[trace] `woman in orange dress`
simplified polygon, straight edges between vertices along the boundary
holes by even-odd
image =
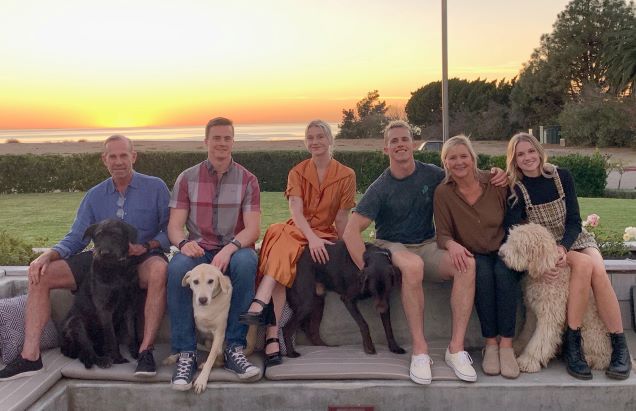
[[[257,281],[260,281],[255,297],[247,312],[241,314],[240,321],[246,324],[268,325],[265,344],[266,366],[279,364],[282,360],[280,353],[276,318],[280,318],[286,299],[286,287],[290,287],[296,278],[296,262],[307,245],[314,261],[325,263],[329,258],[325,246],[340,238],[344,231],[350,210],[355,204],[356,181],[354,171],[332,158],[333,138],[329,125],[322,120],[314,120],[307,125],[305,132],[305,144],[312,158],[303,161],[290,170],[285,195],[288,199],[291,218],[287,222],[274,224],[269,227],[265,234],[260,251]]]

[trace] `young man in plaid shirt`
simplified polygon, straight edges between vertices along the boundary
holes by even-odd
[[[242,351],[246,343],[247,326],[240,324],[238,318],[240,313],[247,310],[254,295],[254,285],[257,261],[254,245],[259,236],[260,218],[260,190],[256,177],[232,159],[232,148],[234,140],[234,128],[231,120],[219,116],[209,121],[206,127],[205,141],[208,151],[208,159],[182,172],[176,180],[170,202],[170,218],[168,226],[168,235],[171,243],[179,248],[180,252],[173,257],[168,268],[168,309],[170,317],[172,353],[180,353],[172,379],[172,388],[179,390],[190,390],[196,367],[196,339],[191,289],[182,285],[182,279],[186,273],[199,264],[208,263],[218,268],[231,278],[233,290],[226,334],[225,368],[235,372],[241,380],[249,379],[259,374],[260,370],[248,361]]]

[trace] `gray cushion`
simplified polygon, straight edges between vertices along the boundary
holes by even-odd
[[[301,356],[297,358],[291,358],[285,357],[282,364],[268,368],[265,375],[268,380],[311,380],[322,379],[331,380],[354,379],[380,379],[409,380],[410,354],[393,354],[384,346],[376,345],[377,354],[373,355],[365,354],[361,345],[351,345],[335,347],[303,346],[296,347]],[[431,368],[433,380],[458,380],[453,371],[444,363],[444,356],[445,348],[432,348],[430,355],[434,362]]]
[[[11,362],[20,354],[24,341],[24,325],[27,295],[22,295],[16,297],[4,299],[0,299],[0,348],[2,360],[5,364]],[[58,334],[53,322],[49,320],[45,326],[40,341],[40,347],[42,350],[59,346]]]
[[[82,363],[78,360],[73,361],[62,369],[62,375],[67,378],[71,378],[91,380],[110,380],[140,382],[170,382],[175,365],[162,365],[163,360],[170,354],[170,348],[168,344],[159,344],[155,346],[154,355],[155,361],[157,365],[157,374],[152,377],[137,377],[133,374],[136,367],[136,361],[130,357],[125,346],[120,346],[120,352],[131,361],[125,364],[120,364],[114,365],[110,368],[104,369],[94,366],[90,369],[86,369]],[[225,370],[221,368],[214,367],[211,372],[208,381],[217,381],[240,382],[239,378],[233,372]],[[254,354],[248,357],[253,364],[262,370],[263,366],[262,356],[259,354]],[[199,352],[199,357],[203,362],[207,357],[207,353]],[[256,381],[262,378],[262,371],[259,377],[249,381]]]

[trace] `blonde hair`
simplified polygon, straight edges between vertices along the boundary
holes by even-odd
[[[403,128],[407,130],[408,130],[411,140],[413,140],[413,136],[412,131],[410,125],[406,122],[402,120],[393,120],[385,127],[383,133],[385,147],[388,143],[388,134],[390,130],[397,128]]]
[[[540,159],[539,168],[543,176],[547,178],[554,178],[556,171],[556,166],[547,162],[548,158],[547,153],[537,139],[533,135],[526,133],[516,133],[510,140],[507,147],[506,160],[506,173],[509,175],[511,194],[509,198],[513,206],[518,200],[515,190],[515,186],[523,179],[523,174],[516,161],[516,147],[521,142],[526,142],[532,145],[539,155]]]
[[[331,154],[333,153],[334,139],[331,128],[328,123],[320,119],[316,119],[311,121],[306,127],[305,132],[305,138],[306,140],[308,135],[310,127],[316,127],[320,128],[327,138],[329,142],[329,153]]]
[[[453,148],[457,146],[462,145],[466,147],[473,161],[473,172],[476,178],[478,174],[477,161],[477,155],[474,149],[470,140],[466,135],[460,134],[449,139],[444,143],[442,149],[441,153],[441,157],[442,163],[445,171],[446,177],[445,175],[444,183],[448,182],[451,174],[446,165],[445,161],[449,151]]]

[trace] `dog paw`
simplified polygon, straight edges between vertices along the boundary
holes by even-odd
[[[106,356],[100,356],[95,359],[95,364],[100,368],[109,368],[113,365],[113,361],[110,357]]]
[[[367,354],[376,354],[376,350],[374,346],[373,345],[369,347],[365,346],[364,348],[364,352]]]
[[[398,346],[393,346],[389,348],[392,353],[399,354],[405,354],[406,352],[404,349]]]
[[[207,379],[202,379],[200,375],[195,381],[193,385],[193,389],[196,394],[200,394],[204,392],[206,390],[207,386]]]
[[[113,363],[116,364],[122,364],[127,363],[130,361],[123,357],[124,356],[118,355],[120,356],[116,356],[113,360]]]
[[[527,355],[523,355],[519,357],[518,356],[517,361],[519,368],[522,372],[531,373],[540,372],[541,366],[539,362],[534,360]]]

